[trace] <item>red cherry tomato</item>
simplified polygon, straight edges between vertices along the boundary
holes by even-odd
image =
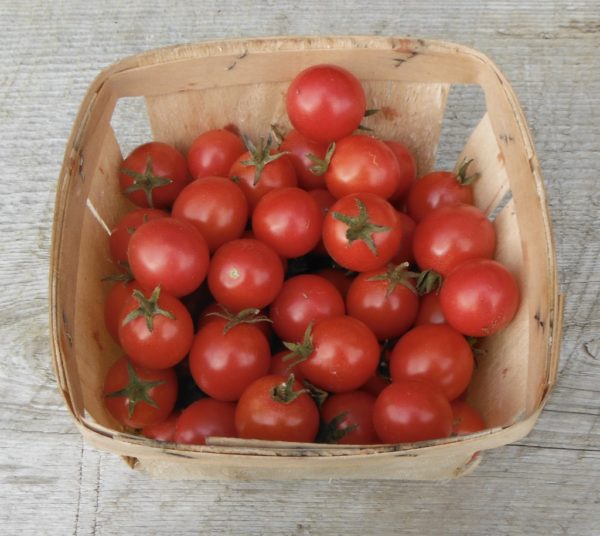
[[[389,385],[390,385],[390,381],[386,378],[377,373],[372,376],[367,381],[361,388],[363,390],[367,392],[376,397]]]
[[[397,212],[397,215],[401,230],[401,240],[400,245],[392,260],[394,264],[400,264],[404,262],[413,263],[415,260],[413,250],[414,236],[416,228],[416,224],[409,216],[402,212]]]
[[[345,300],[348,291],[353,280],[353,276],[344,270],[333,268],[325,268],[316,272],[316,274],[330,281],[338,290],[343,299]]]
[[[246,226],[248,215],[248,207],[246,199],[240,188],[227,178],[211,176],[194,181],[185,187],[174,202],[172,213],[173,217],[187,221],[195,226],[201,233],[207,242],[210,252],[213,252],[224,243],[241,237]]]
[[[379,346],[376,338],[372,331],[361,321],[349,316],[340,316],[322,320],[314,325],[312,330],[293,352],[296,357],[306,359],[300,363],[300,369],[302,373],[309,382],[319,388],[331,392],[344,392],[357,389],[361,386],[374,374],[379,362]],[[291,363],[296,359],[290,358]]]
[[[193,324],[190,314],[180,300],[164,292],[158,287],[151,293],[134,290],[132,295],[124,304],[120,314],[119,325],[119,342],[134,363],[153,369],[162,369],[174,366],[183,359],[190,349],[193,338]]]
[[[142,290],[136,281],[123,282],[118,280],[114,285],[109,292],[106,297],[104,305],[104,320],[107,330],[114,340],[118,342],[119,338],[118,334],[119,326],[120,314],[124,304],[132,295],[134,289]]]
[[[311,197],[317,202],[323,218],[327,215],[329,209],[336,201],[336,200],[327,189],[313,189],[308,192]],[[323,256],[328,255],[326,250],[322,241],[322,236],[312,252],[313,253]]]
[[[286,377],[293,373],[296,380],[299,384],[302,384],[305,378],[300,371],[299,366],[283,359],[289,354],[288,349],[275,354],[272,356],[268,373],[271,375],[278,375]]]
[[[179,193],[189,181],[189,175],[186,161],[182,154],[173,147],[165,143],[157,142],[151,142],[140,146],[133,150],[123,162],[119,171],[119,178],[121,190],[128,199],[140,207],[167,208],[171,205]]]
[[[519,307],[520,297],[519,287],[513,275],[501,264],[495,261],[486,259],[474,259],[460,265],[449,273],[444,282],[440,294],[440,301],[443,313],[448,323],[463,334],[475,337],[480,337],[492,335],[507,326],[514,317]]]
[[[383,340],[400,336],[413,325],[419,305],[419,298],[414,287],[415,279],[412,273],[408,271],[405,265],[392,266],[362,273],[355,278],[350,287],[346,299],[346,305],[348,314],[364,322],[373,332],[379,340]]]
[[[326,427],[326,441],[341,444],[361,444],[366,445],[380,442],[374,430],[372,415],[375,402],[375,398],[371,393],[360,390],[343,393],[334,394],[327,398],[321,409],[321,415]]]
[[[127,253],[130,239],[139,226],[154,219],[167,217],[169,214],[165,211],[147,208],[141,208],[128,213],[120,219],[112,230],[109,239],[109,246],[111,257],[117,264],[122,265],[128,263]]]
[[[472,376],[474,365],[474,361],[471,347],[462,335],[448,325],[437,325],[431,324],[416,327],[409,331],[399,339],[392,351],[390,357],[390,373],[393,382],[406,380],[425,381],[439,387],[448,400],[452,401],[460,395],[468,385]]]
[[[384,142],[393,152],[398,162],[400,171],[398,187],[390,199],[396,201],[400,201],[405,198],[416,179],[417,170],[416,161],[410,150],[404,145],[398,142],[389,140]]]
[[[204,132],[197,137],[189,148],[187,155],[187,162],[193,179],[197,179],[210,176],[215,176],[226,177],[230,169],[234,162],[246,149],[242,140],[239,136],[225,129],[217,129]]]
[[[344,302],[339,292],[332,283],[317,275],[309,274],[304,274],[287,279],[277,297],[271,305],[269,314],[274,332],[283,340],[295,342],[301,341],[308,326],[312,322],[318,322],[326,318],[343,315],[345,311]]]
[[[409,443],[447,437],[452,433],[452,412],[450,404],[439,389],[433,385],[425,382],[411,381],[402,381],[393,383],[382,391],[375,403],[373,414],[374,428],[381,441],[385,443]]]
[[[177,395],[177,379],[173,369],[151,370],[133,363],[124,356],[119,359],[108,371],[104,382],[103,393],[105,405],[113,417],[125,426],[132,428],[140,428],[159,423],[167,418],[173,409]]]
[[[247,308],[253,308],[262,309],[271,303],[280,291],[283,284],[284,272],[280,258],[271,247],[257,240],[251,239],[238,239],[225,244],[215,252],[210,265],[208,277],[208,284],[211,292],[217,301],[233,312],[238,312]]]
[[[286,108],[288,116],[293,126],[305,136],[312,140],[320,142],[329,142],[337,140],[350,134],[357,129],[364,116],[366,101],[365,94],[360,82],[352,73],[340,67],[332,65],[316,65],[306,69],[297,75],[291,83],[288,89],[286,99]]]
[[[420,301],[419,308],[415,322],[415,326],[430,324],[442,324],[446,323],[446,319],[442,310],[438,291],[433,291],[421,296]]]
[[[459,205],[436,209],[417,225],[414,238],[413,249],[417,264],[424,270],[432,269],[444,276],[461,263],[467,260],[475,258],[493,258],[496,246],[496,233],[493,223],[489,221],[485,214],[476,207],[467,205]]]
[[[457,400],[457,401],[452,402],[451,406],[453,414],[453,424],[452,435],[464,435],[474,433],[485,429],[486,426],[481,414],[466,402]]]
[[[166,442],[175,442],[175,426],[180,413],[179,411],[173,411],[168,418],[158,423],[146,426],[141,431],[142,435],[154,440]]]
[[[479,174],[467,175],[467,168],[470,161],[463,164],[458,173],[446,171],[434,171],[422,177],[413,184],[407,199],[407,212],[417,223],[437,208],[465,204],[470,205],[474,204],[472,184]]]
[[[309,253],[318,243],[321,237],[323,217],[320,208],[311,195],[302,189],[289,187],[270,191],[259,200],[252,215],[252,228],[256,237],[273,248],[277,254],[286,258],[298,257]]]
[[[398,162],[393,152],[385,143],[372,137],[361,135],[352,135],[339,140],[336,144],[331,161],[325,174],[325,182],[329,191],[337,198],[341,198],[347,195],[361,193],[373,193],[385,199],[390,198],[398,189],[400,182],[400,170]]]
[[[128,251],[129,265],[134,276],[141,286],[150,289],[159,286],[165,291],[177,297],[189,294],[198,288],[206,277],[209,261],[209,251],[205,240],[200,232],[190,223],[173,218],[163,218],[150,221],[140,226],[131,238]]]
[[[329,144],[325,142],[316,142],[309,139],[296,130],[291,130],[278,149],[289,153],[289,158],[295,169],[299,187],[305,190],[309,190],[325,188],[324,170],[326,165],[325,161]]]
[[[224,317],[231,317],[233,314],[221,305],[215,302],[212,302],[203,309],[199,315],[198,330],[209,323]],[[258,328],[268,340],[271,334],[270,320],[263,311],[260,311],[256,309],[245,309],[243,317],[243,321],[251,323]]]
[[[291,382],[283,376],[273,375],[267,375],[253,382],[244,392],[237,405],[235,416],[235,425],[239,437],[249,439],[301,442],[311,442],[315,440],[319,426],[319,413],[315,403],[296,381]]]
[[[234,420],[236,403],[215,400],[208,398],[203,398],[193,403],[183,410],[176,423],[176,427],[174,440],[178,443],[204,445],[207,437],[237,437]]]
[[[241,322],[226,330],[228,320],[217,318],[206,325],[197,333],[190,351],[189,361],[191,374],[201,390],[213,398],[224,401],[236,401],[250,383],[267,373],[270,365],[270,350],[268,341],[257,326]]]
[[[401,240],[401,231],[396,210],[386,201],[372,193],[350,195],[338,200],[330,209],[324,221],[323,228],[323,242],[329,254],[337,263],[345,268],[355,271],[365,271],[374,270],[386,265],[397,251]]]

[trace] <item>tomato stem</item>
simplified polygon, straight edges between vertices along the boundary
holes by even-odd
[[[480,173],[477,172],[467,176],[467,172],[469,165],[473,162],[473,158],[468,160],[465,157],[462,161],[456,174],[456,179],[460,185],[464,186],[473,184],[480,176]]]
[[[337,443],[344,437],[358,428],[356,423],[351,424],[343,428],[341,426],[347,416],[348,412],[345,411],[335,416],[330,422],[324,422],[319,432],[319,441],[326,443]]]
[[[253,183],[254,187],[258,184],[262,171],[267,164],[276,160],[289,153],[288,151],[284,151],[271,154],[270,150],[273,142],[273,137],[270,132],[267,138],[268,139],[260,138],[260,142],[257,147],[248,136],[243,133],[242,138],[251,157],[250,159],[241,161],[240,163],[245,166],[255,166],[255,174]]]
[[[161,315],[171,319],[175,319],[175,316],[169,311],[163,309],[158,306],[158,302],[160,295],[160,286],[157,286],[148,300],[141,291],[137,289],[133,290],[132,295],[138,302],[139,306],[128,314],[123,321],[123,326],[139,317],[145,317],[147,328],[149,332],[153,332],[153,318],[157,315]]]
[[[314,325],[314,321],[311,321],[305,331],[302,342],[298,343],[292,342],[283,342],[284,346],[291,352],[287,354],[281,359],[285,362],[293,360],[288,367],[291,368],[302,362],[307,360],[314,351],[314,347],[312,339],[312,332]]]
[[[336,145],[333,141],[328,147],[324,158],[320,158],[310,152],[307,156],[314,164],[309,167],[310,171],[314,174],[318,176],[324,175],[327,171],[329,167],[332,157],[335,151]]]
[[[417,291],[412,281],[418,278],[420,274],[408,270],[409,264],[408,262],[404,262],[396,266],[390,263],[386,272],[384,273],[373,276],[367,279],[369,281],[387,281],[388,283],[386,291],[386,296],[390,296],[398,285],[403,285],[415,294],[417,294]]]
[[[256,308],[250,308],[244,309],[236,314],[232,313],[223,306],[224,305],[219,304],[222,310],[222,313],[217,311],[209,313],[205,316],[213,316],[225,319],[227,322],[223,329],[223,335],[239,324],[244,323],[252,324],[262,322],[268,322],[272,323],[271,319],[264,315],[260,314],[260,309]]]
[[[422,295],[427,294],[433,291],[438,292],[441,286],[442,282],[442,276],[434,270],[430,269],[421,272],[418,276],[416,287],[418,294],[422,296]]]
[[[154,207],[152,195],[154,188],[165,186],[172,183],[173,179],[166,177],[161,177],[154,174],[151,154],[150,156],[148,154],[145,171],[141,173],[135,171],[127,168],[121,168],[121,172],[133,178],[133,184],[124,190],[124,194],[132,193],[139,190],[143,190],[146,196],[147,202],[149,207]]]
[[[285,382],[274,387],[271,393],[271,398],[277,402],[287,404],[291,403],[304,393],[308,393],[308,389],[302,389],[295,391],[293,389],[295,378],[294,374],[292,373]]]

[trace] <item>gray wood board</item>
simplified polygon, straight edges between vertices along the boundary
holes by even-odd
[[[171,2],[170,8],[153,1],[88,3],[0,1],[0,122],[0,159],[5,193],[0,198],[1,353],[0,357],[0,529],[3,534],[233,533],[242,534],[558,534],[591,535],[600,533],[600,279],[598,268],[600,245],[598,169],[600,150],[600,5],[593,0],[578,2],[486,2],[467,0],[452,2],[257,2]],[[461,480],[443,483],[363,482],[163,482],[129,470],[116,456],[96,451],[83,443],[56,391],[50,361],[48,338],[47,278],[55,186],[66,141],[84,92],[100,69],[125,56],[161,46],[207,39],[291,34],[359,34],[408,35],[461,42],[487,53],[509,78],[521,100],[533,132],[547,186],[556,240],[562,288],[566,295],[565,326],[558,384],[533,433],[522,442],[486,453],[477,471]],[[451,165],[481,103],[458,90],[449,100],[455,120],[443,130],[438,165]],[[144,125],[124,125],[123,136],[135,138]]]

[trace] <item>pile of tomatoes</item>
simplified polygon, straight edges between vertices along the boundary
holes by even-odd
[[[125,353],[107,372],[104,387],[105,406],[126,428],[158,440],[202,444],[211,436],[287,441],[368,444],[413,442],[478,431],[486,426],[478,412],[463,400],[475,367],[473,341],[503,329],[516,314],[520,291],[511,273],[494,259],[497,232],[487,216],[474,205],[470,162],[464,162],[456,172],[435,171],[416,180],[416,160],[405,146],[393,140],[380,140],[360,124],[370,114],[361,82],[347,70],[331,65],[317,65],[300,72],[287,89],[286,108],[293,130],[283,134],[275,127],[267,137],[251,142],[233,126],[201,133],[184,155],[167,143],[151,142],[138,147],[124,160],[118,173],[122,192],[137,207],[117,222],[110,235],[110,253],[115,263],[125,272],[110,290],[105,305],[105,325]]]

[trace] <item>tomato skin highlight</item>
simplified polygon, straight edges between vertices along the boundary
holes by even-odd
[[[343,432],[350,427],[354,427],[354,429],[346,433],[339,439],[333,442],[340,444],[346,444],[365,445],[378,443],[379,441],[373,425],[372,415],[375,402],[375,396],[363,390],[357,390],[349,392],[334,394],[328,397],[321,408],[321,415],[325,423],[329,423],[335,418],[345,414],[344,417],[338,425],[337,429]]]
[[[452,410],[450,404],[439,389],[432,385],[425,382],[411,381],[402,381],[393,383],[384,389],[376,400],[373,412],[373,420],[376,433],[383,443],[408,443],[449,437],[452,431]]]
[[[483,337],[491,335],[505,328],[512,320],[518,311],[520,300],[520,291],[515,278],[508,269],[497,261],[486,259],[473,259],[463,263],[450,272],[443,283],[440,293],[440,304],[448,323],[463,334],[474,337]]]
[[[194,141],[190,147],[187,154],[187,161],[193,179],[198,179],[210,176],[215,176],[226,177],[235,160],[246,151],[245,145],[239,136],[225,129],[217,129],[207,131],[199,135]]]
[[[203,398],[193,403],[182,411],[176,423],[174,441],[178,443],[204,445],[207,437],[237,437],[234,420],[236,403],[215,400],[208,398]]]
[[[446,323],[446,319],[442,310],[438,291],[432,291],[420,297],[419,309],[415,321],[415,326],[430,324],[442,324]]]
[[[310,139],[319,142],[331,142],[349,135],[358,128],[364,116],[366,105],[365,93],[360,82],[352,73],[338,66],[323,64],[309,67],[298,74],[292,81],[288,89],[286,97],[286,108],[288,116],[294,128]]]
[[[275,375],[267,375],[253,382],[243,393],[237,405],[235,416],[235,425],[239,438],[281,441],[304,442],[313,442],[316,438],[319,426],[319,412],[315,403],[307,392],[302,393],[290,402],[285,403],[275,400],[272,395],[273,390],[287,381],[287,377]],[[296,380],[293,385],[293,392],[299,391],[301,387]]]

